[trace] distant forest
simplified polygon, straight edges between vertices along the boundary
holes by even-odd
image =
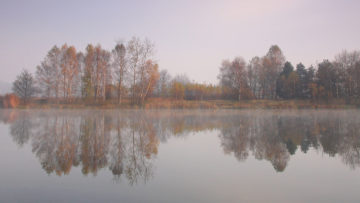
[[[246,100],[265,99],[269,100],[288,99],[318,100],[343,99],[350,103],[358,102],[360,97],[360,51],[344,51],[337,55],[334,60],[324,60],[315,66],[305,67],[301,62],[294,67],[291,63],[287,61],[280,48],[276,45],[271,46],[265,56],[254,57],[248,62],[241,57],[237,57],[232,60],[224,60],[220,65],[218,77],[219,83],[215,85],[200,83],[192,81],[185,75],[178,75],[173,77],[165,70],[160,70],[158,65],[154,59],[154,45],[150,40],[134,37],[130,40],[122,43],[117,43],[112,51],[105,50],[99,45],[88,44],[84,53],[77,51],[75,47],[65,44],[60,47],[55,46],[50,49],[45,57],[36,68],[35,74],[24,69],[13,83],[13,91],[25,105],[34,98],[43,102],[54,103],[67,103],[84,102],[101,103],[108,100],[120,104],[125,100],[136,105],[142,105],[147,99],[152,97],[176,100]]]

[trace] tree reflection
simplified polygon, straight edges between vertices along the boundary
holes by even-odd
[[[83,175],[91,174],[96,175],[99,170],[108,167],[114,175],[114,179],[119,180],[124,175],[130,184],[137,183],[139,179],[146,181],[152,176],[152,160],[156,156],[159,143],[158,137],[152,122],[147,118],[143,117],[141,113],[134,114],[130,113],[119,112],[115,114],[109,112],[97,111],[85,112],[87,113],[64,111],[59,112],[17,111],[17,119],[12,119],[10,127],[10,133],[16,143],[20,146],[31,140],[32,149],[33,153],[37,156],[44,170],[49,174],[54,173],[60,176],[64,174],[68,174],[73,166],[81,166]],[[11,120],[6,117],[13,114],[5,112],[0,112],[1,120],[7,123]]]
[[[291,155],[295,154],[299,147],[304,154],[312,147],[317,151],[320,145],[322,152],[331,156],[339,155],[344,163],[352,168],[360,167],[360,117],[356,112],[344,111],[317,111],[319,112],[303,111],[299,116],[298,112],[288,112],[276,113],[265,111],[261,115],[252,113],[244,113],[241,115],[235,115],[226,119],[233,127],[226,126],[222,127],[220,135],[224,148],[226,152],[233,152],[235,156],[240,160],[246,159],[249,152],[252,152],[255,158],[260,160],[265,159],[271,162],[276,171],[280,172],[285,170]]]
[[[28,142],[31,143],[33,153],[37,156],[44,170],[49,174],[65,175],[69,173],[72,167],[80,167],[83,174],[97,175],[99,170],[108,168],[117,182],[124,178],[131,184],[135,184],[141,181],[148,181],[153,175],[153,162],[157,155],[160,142],[166,142],[170,136],[183,137],[193,132],[208,130],[218,132],[222,147],[225,154],[232,154],[240,161],[244,161],[250,156],[270,162],[276,171],[281,172],[285,170],[290,160],[291,156],[297,153],[306,153],[310,150],[320,151],[331,156],[339,156],[343,163],[354,169],[360,166],[360,116],[354,111],[224,111],[130,111],[16,111],[0,111],[0,120],[4,123],[10,123],[10,132],[14,141],[20,146]]]
[[[10,128],[10,132],[14,141],[20,146],[22,146],[26,143],[27,143],[33,133],[33,129],[35,126],[34,120],[30,119],[30,117],[29,113],[25,112],[19,112],[19,113],[16,117],[19,119],[13,119],[9,118],[4,120],[12,121],[11,127]],[[10,114],[9,116],[12,115],[14,114]]]

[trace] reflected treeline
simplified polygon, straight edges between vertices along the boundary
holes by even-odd
[[[135,184],[140,180],[146,182],[153,175],[153,161],[157,154],[159,143],[164,142],[170,137],[174,136],[181,137],[187,136],[190,132],[198,132],[206,130],[214,130],[219,133],[220,140],[225,153],[232,153],[240,161],[245,160],[251,155],[257,159],[270,161],[276,171],[284,171],[292,155],[296,153],[306,153],[311,148],[331,156],[339,156],[345,164],[353,168],[360,166],[360,116],[357,111],[249,111],[232,111],[228,110],[214,111],[143,111],[139,110],[119,111],[74,111],[66,110],[32,111],[20,110],[10,111],[2,110],[0,114],[1,121],[10,124],[10,132],[14,141],[20,146],[28,142],[31,144],[33,153],[37,156],[43,168],[48,174],[55,173],[59,175],[68,174],[72,167],[81,167],[83,175],[91,174],[96,175],[99,170],[103,169],[110,170],[114,176],[114,179],[119,180],[123,177],[131,184]]]
[[[238,115],[234,115],[225,117],[224,126],[220,128],[220,136],[222,141],[222,145],[226,153],[233,152],[235,157],[239,160],[245,160],[251,152],[257,160],[267,160],[271,162],[276,171],[284,171],[290,159],[290,157],[299,151],[306,153],[311,148],[331,156],[339,155],[344,163],[354,169],[360,165],[360,116],[357,111],[323,111],[293,111],[273,113],[269,111],[254,113],[249,112]]]
[[[152,175],[152,160],[156,155],[159,142],[152,120],[142,116],[141,113],[122,112],[114,113],[103,111],[71,112],[73,111],[1,111],[1,120],[6,123],[10,123],[10,133],[16,143],[21,146],[27,142],[31,141],[32,151],[39,159],[43,169],[49,174],[54,173],[58,175],[68,174],[73,166],[81,168],[84,175],[92,174],[96,175],[99,170],[107,168],[113,173],[115,180],[119,180],[124,175],[131,185],[140,180],[147,181]]]

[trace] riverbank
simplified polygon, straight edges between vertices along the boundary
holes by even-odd
[[[163,99],[151,98],[146,101],[144,105],[132,105],[127,99],[120,104],[118,104],[114,101],[108,101],[100,103],[92,103],[80,101],[69,103],[43,103],[35,101],[27,105],[21,105],[16,108],[23,109],[142,109],[213,109],[345,109],[360,108],[360,104],[348,104],[343,100],[320,101],[302,100],[245,100],[241,101],[221,100],[208,100],[204,101],[182,100]]]

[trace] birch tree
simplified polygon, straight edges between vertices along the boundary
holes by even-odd
[[[61,53],[59,48],[55,45],[48,53],[44,60],[42,61],[40,65],[36,67],[36,72],[35,76],[38,83],[39,89],[42,93],[48,99],[53,96],[58,97],[59,86],[59,82],[60,62]]]
[[[128,63],[130,83],[131,85],[131,100],[132,104],[139,103],[142,99],[138,99],[143,97],[143,96],[141,92],[141,88],[139,85],[145,77],[144,77],[140,75],[144,73],[144,71],[142,71],[146,65],[147,60],[148,62],[152,57],[154,53],[154,45],[148,40],[147,39],[143,40],[143,41],[136,37],[133,37],[127,44]]]
[[[110,60],[110,54],[107,50],[102,49],[100,45],[99,45],[95,47],[95,61],[96,59],[95,65],[96,63],[95,70],[95,98],[96,102],[100,97],[104,102],[106,98],[106,85],[111,83],[111,79]]]
[[[157,64],[150,60],[148,60],[143,67],[141,67],[139,75],[140,75],[139,88],[139,103],[142,104],[144,103],[146,97],[153,91],[156,84],[160,76],[158,70],[158,64]]]
[[[60,82],[61,76],[60,78],[61,70],[60,66],[61,64],[61,59],[62,55],[61,51],[57,46],[53,46],[51,50],[50,49],[47,55],[41,63],[41,64],[36,67],[36,70],[35,77],[38,83],[39,91],[48,99],[52,98],[50,97],[55,97],[56,100],[58,100],[60,88]]]
[[[84,60],[84,66],[82,78],[82,95],[84,99],[89,99],[94,97],[94,90],[93,86],[94,80],[93,76],[95,63],[95,53],[93,45],[89,44],[86,48],[86,50]]]
[[[76,89],[78,86],[78,78],[80,70],[79,69],[79,65],[77,57],[77,55],[75,47],[71,46],[69,48],[66,44],[61,47],[63,54],[61,61],[61,85],[63,96],[64,99],[70,101],[73,97],[75,95]]]
[[[112,51],[113,63],[114,72],[115,76],[115,80],[117,91],[117,96],[118,104],[120,104],[122,99],[123,92],[124,86],[125,75],[128,71],[127,65],[126,54],[126,49],[124,44],[122,43],[119,44],[118,43]]]
[[[83,97],[87,99],[92,98],[97,102],[100,98],[105,101],[106,91],[106,85],[111,83],[110,57],[110,53],[102,48],[99,44],[95,48],[93,45],[89,44],[86,49],[86,52],[84,58],[84,69],[82,79],[82,93]]]

